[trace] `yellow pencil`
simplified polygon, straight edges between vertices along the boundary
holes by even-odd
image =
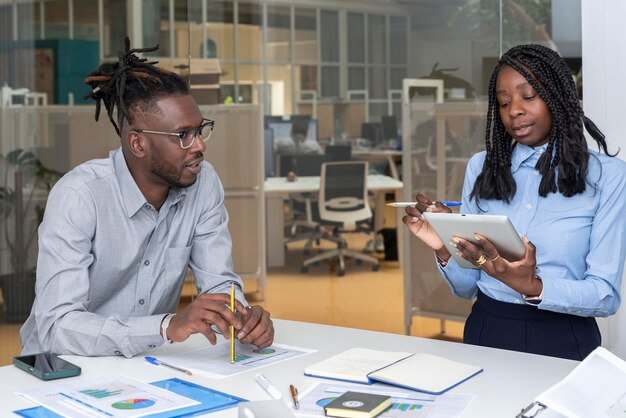
[[[230,328],[230,363],[233,364],[235,363],[235,347],[234,326],[230,324],[229,330]],[[230,296],[230,310],[234,313],[235,308],[234,287],[234,283],[231,283]]]

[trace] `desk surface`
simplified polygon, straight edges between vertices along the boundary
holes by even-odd
[[[83,377],[92,377],[113,373],[124,373],[135,379],[147,382],[176,377],[252,400],[266,400],[270,398],[254,380],[256,373],[261,372],[283,393],[284,399],[289,399],[288,384],[294,384],[302,393],[318,379],[303,376],[303,371],[306,366],[353,347],[363,347],[382,350],[432,353],[453,360],[479,365],[485,370],[452,390],[457,393],[475,394],[476,396],[464,418],[485,417],[513,417],[536,396],[566,376],[579,363],[574,361],[422,338],[314,324],[280,320],[275,320],[276,342],[290,345],[319,350],[315,353],[224,379],[216,380],[197,375],[189,376],[168,369],[147,364],[141,355],[131,359],[120,357],[91,357],[63,356],[68,360],[82,367]],[[35,406],[31,403],[13,392],[35,387],[46,383],[11,365],[0,367],[0,417],[14,416],[10,411]],[[198,333],[184,343],[163,346],[151,351],[149,355],[173,354],[201,347],[209,343]],[[209,415],[216,418],[237,417],[236,408]]]
[[[286,177],[270,177],[266,179],[264,185],[266,194],[281,194],[301,192],[310,192],[319,191],[320,185],[320,176],[305,176],[303,177],[297,177],[297,181],[289,182]],[[391,177],[383,175],[368,175],[367,180],[367,189],[372,191],[383,190],[401,190],[403,186],[402,182]]]

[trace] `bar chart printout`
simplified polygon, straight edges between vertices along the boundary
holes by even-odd
[[[48,385],[22,392],[23,396],[63,416],[70,416],[79,418],[99,416],[106,417],[126,417],[135,418],[199,404],[199,402],[158,387],[137,381],[121,375],[112,375],[93,379],[81,379],[75,380],[70,383]]]

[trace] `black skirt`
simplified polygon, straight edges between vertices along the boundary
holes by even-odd
[[[498,301],[487,296],[479,290],[477,299],[465,324],[464,335],[464,343],[524,352],[576,360],[581,360],[601,344],[601,336],[595,318],[591,317],[583,317],[543,310],[526,304],[516,304]]]

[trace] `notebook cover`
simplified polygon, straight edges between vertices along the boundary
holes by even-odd
[[[362,416],[375,416],[387,409],[383,407],[379,412],[374,415],[371,415],[374,410],[381,407],[385,402],[387,407],[391,405],[391,400],[390,396],[374,394],[348,391],[337,398],[324,407],[324,410],[327,416],[336,416],[340,417],[347,416],[341,413],[344,412],[351,413],[351,417],[355,413],[365,414]]]

